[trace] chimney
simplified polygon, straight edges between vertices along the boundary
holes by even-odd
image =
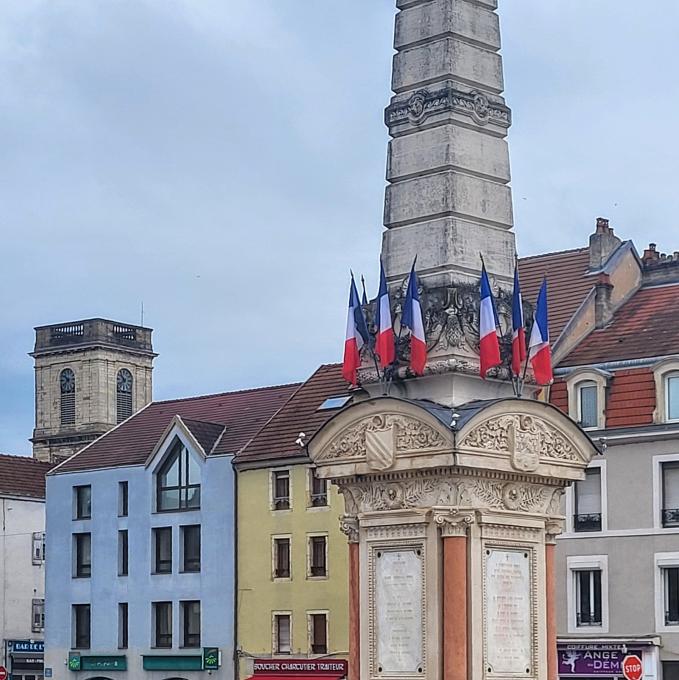
[[[609,220],[604,218],[598,217],[596,223],[596,232],[590,236],[589,245],[589,254],[590,258],[589,267],[590,271],[596,271],[601,269],[606,263],[613,252],[623,243],[614,233],[614,231],[609,225]]]
[[[660,255],[657,250],[657,245],[654,243],[650,243],[648,247],[644,252],[642,258],[642,262],[645,264],[657,261],[660,259]]]
[[[613,309],[611,297],[614,286],[611,282],[608,274],[600,273],[595,284],[595,325],[597,329],[605,328],[612,319],[613,315]]]

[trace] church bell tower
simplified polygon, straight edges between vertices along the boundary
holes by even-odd
[[[34,458],[47,461],[57,461],[73,454],[152,401],[152,373],[155,354],[152,347],[152,329],[100,319],[90,319],[76,322],[37,327],[34,350],[31,354],[35,363],[35,427],[32,438]]]

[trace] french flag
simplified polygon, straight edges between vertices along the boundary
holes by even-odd
[[[390,303],[385,273],[382,262],[380,262],[380,284],[377,302],[376,319],[377,334],[375,346],[375,352],[379,358],[381,367],[385,368],[395,362],[395,341],[392,323]]]
[[[539,385],[547,385],[552,383],[553,377],[548,321],[547,282],[544,278],[540,291],[534,316],[534,322],[529,345],[529,356],[536,381]]]
[[[518,270],[516,266],[514,276],[514,284],[512,306],[512,371],[515,376],[520,376],[522,371],[522,367],[527,355],[523,307]]]
[[[415,263],[413,263],[409,279],[406,297],[401,320],[402,326],[410,329],[410,336],[411,350],[410,367],[415,375],[423,375],[427,359],[427,351],[422,312],[418,289],[418,282],[415,270]]]
[[[361,363],[360,353],[363,346],[367,343],[369,335],[366,322],[363,313],[354,279],[352,273],[350,287],[349,306],[347,319],[342,376],[352,385],[357,385],[357,372]]]
[[[488,370],[501,364],[500,350],[498,336],[498,323],[497,314],[485,265],[483,265],[482,270],[480,288],[480,374],[485,380]]]

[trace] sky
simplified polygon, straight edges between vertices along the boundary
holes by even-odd
[[[382,113],[388,103],[395,0],[2,0],[0,12],[0,451],[28,454],[33,418],[33,326],[99,316],[138,324],[143,302],[145,323],[155,329],[154,397],[162,399],[301,380],[321,364],[341,359],[349,268],[364,273],[374,294],[380,246],[387,136]],[[679,145],[675,129],[679,107],[676,0],[657,0],[652,4],[621,0],[501,0],[506,96],[515,118],[510,137],[517,243],[521,255],[583,246],[598,216],[608,217],[619,236],[633,239],[640,250],[651,240],[664,252],[679,250]]]

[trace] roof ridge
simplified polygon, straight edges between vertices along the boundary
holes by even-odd
[[[0,453],[0,459],[11,460],[21,460],[25,462],[29,462],[33,464],[44,465],[53,465],[48,461],[42,461],[37,459],[30,455]]]
[[[575,248],[536,254],[533,255],[521,256],[518,258],[520,262],[527,260],[556,255],[567,254],[578,252],[583,252],[589,250],[589,248],[585,246],[586,247]]]
[[[246,388],[239,390],[227,391],[203,395],[198,395],[187,397],[164,400],[153,401],[148,405],[153,405],[170,404],[180,402],[193,401],[218,397],[257,392],[279,389],[296,386],[304,384],[296,380],[295,382],[285,383],[275,385]]]

